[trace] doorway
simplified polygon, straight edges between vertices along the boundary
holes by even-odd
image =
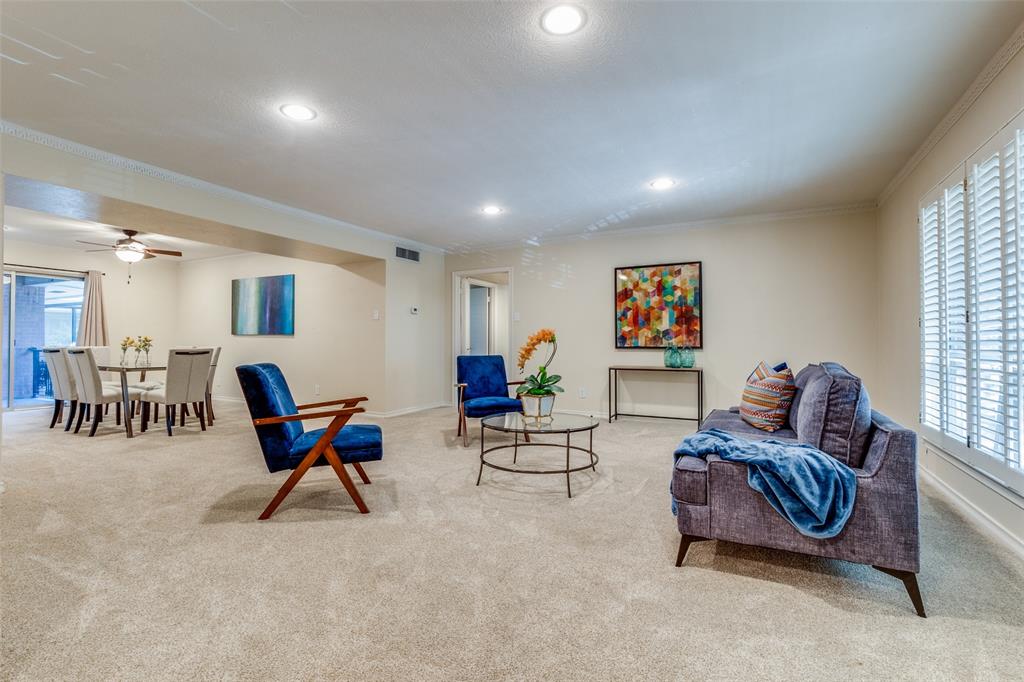
[[[505,360],[507,373],[510,369],[510,360],[512,312],[511,308],[512,268],[495,268],[483,270],[453,272],[453,380],[456,374],[454,358],[460,355],[501,355]]]
[[[2,347],[2,405],[5,410],[52,405],[52,384],[40,351],[45,347],[74,345],[84,298],[84,276],[5,268],[3,274]]]

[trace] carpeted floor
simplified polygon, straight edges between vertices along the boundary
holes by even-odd
[[[360,516],[329,468],[313,470],[268,523],[255,520],[286,475],[268,475],[240,406],[222,403],[218,425],[203,435],[193,426],[168,439],[160,429],[129,441],[107,423],[94,439],[47,430],[44,411],[5,415],[2,480],[2,675],[4,679],[474,679],[1020,679],[1024,672],[1024,566],[925,488],[922,505],[923,569],[920,580],[930,618],[917,618],[900,582],[865,567],[723,543],[694,544],[684,568],[673,567],[679,537],[668,507],[669,454],[686,428],[677,423],[633,420],[600,425],[595,433],[598,471],[573,474],[574,499],[566,499],[563,476],[520,476],[487,470],[476,488],[479,428],[468,450],[455,441],[453,411],[437,410],[384,421],[385,461],[367,466],[373,485],[361,487],[372,514]],[[539,462],[545,449],[522,452]]]

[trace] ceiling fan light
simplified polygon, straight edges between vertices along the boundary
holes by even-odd
[[[117,258],[126,263],[134,263],[143,259],[145,255],[144,250],[137,248],[133,248],[130,246],[125,247],[119,247],[115,248],[115,254]]]

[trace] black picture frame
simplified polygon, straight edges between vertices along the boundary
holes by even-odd
[[[692,349],[701,350],[705,348],[705,332],[703,322],[703,306],[704,302],[703,281],[703,262],[698,260],[667,263],[660,263],[641,265],[618,266],[613,269],[613,345],[616,350],[664,350],[667,346],[663,341],[658,345],[637,346],[620,344],[620,326],[618,297],[620,280],[619,273],[623,270],[636,270],[650,268],[662,268],[682,266],[697,266],[697,313],[699,332],[699,343],[689,345]]]

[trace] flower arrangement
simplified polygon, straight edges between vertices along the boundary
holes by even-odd
[[[138,359],[140,354],[145,354],[146,364],[149,364],[149,352],[152,348],[153,338],[143,335],[139,335],[135,341],[136,355],[136,364],[138,364]]]
[[[121,359],[121,364],[124,365],[126,357],[126,354],[129,348],[135,348],[136,344],[136,340],[130,336],[126,336],[121,340],[120,344],[121,352],[122,352]]]
[[[551,344],[551,352],[544,364],[539,366],[537,374],[528,376],[517,389],[517,394],[522,401],[524,414],[536,418],[551,416],[555,394],[564,391],[558,384],[562,376],[555,374],[548,375],[548,369],[557,351],[557,342],[554,330],[545,328],[531,335],[519,352],[518,367],[521,373],[525,370],[526,365],[541,343]]]

